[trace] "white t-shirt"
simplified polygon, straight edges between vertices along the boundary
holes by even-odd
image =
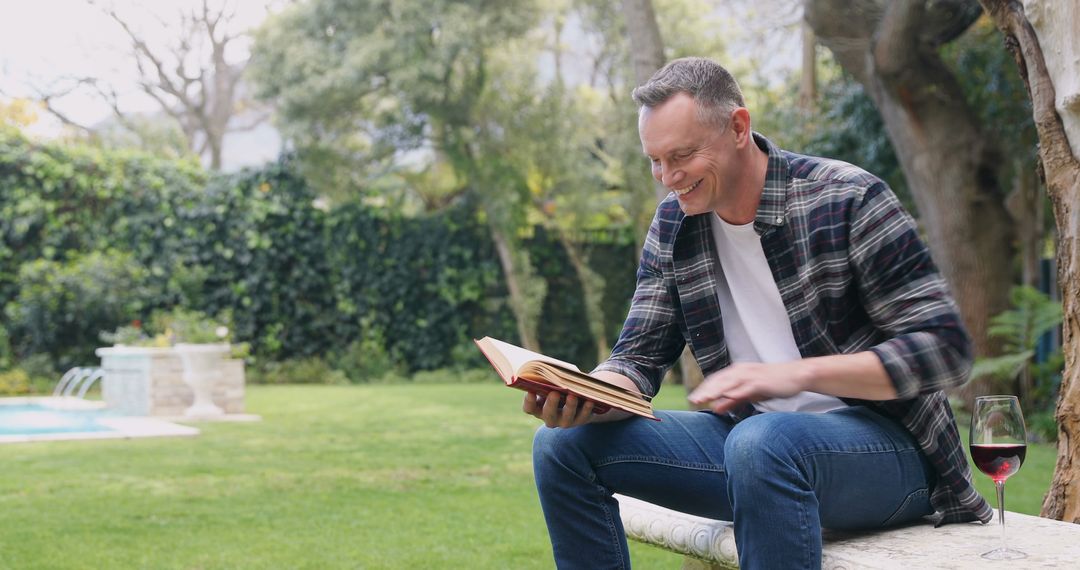
[[[732,225],[721,219],[716,213],[711,213],[712,229],[718,252],[720,272],[717,294],[722,315],[725,338],[732,362],[782,363],[800,359],[801,355],[793,336],[789,319],[753,223],[742,225]],[[802,392],[792,397],[772,399],[754,403],[755,408],[762,412],[777,411],[824,412],[848,406],[836,397],[810,392]]]

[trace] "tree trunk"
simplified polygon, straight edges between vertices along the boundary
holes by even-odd
[[[208,145],[210,158],[210,168],[214,171],[220,171],[223,163],[222,157],[223,153],[223,141],[216,138],[212,138],[210,144]],[[213,137],[217,135],[209,135]]]
[[[1059,428],[1058,459],[1053,479],[1042,509],[1042,516],[1080,524],[1080,368],[1080,225],[1080,90],[1075,77],[1075,58],[1080,52],[1076,31],[1080,26],[1080,9],[1072,2],[1029,1],[1030,20],[1022,3],[1014,0],[981,0],[1006,37],[1006,44],[1013,53],[1032,100],[1032,108],[1039,140],[1039,151],[1045,183],[1052,204],[1059,237],[1057,254],[1058,274],[1063,300],[1063,348],[1065,364],[1056,415]]]
[[[802,59],[800,77],[799,104],[803,111],[809,112],[813,109],[817,96],[817,64],[816,51],[817,41],[814,31],[805,21],[802,25]]]
[[[534,276],[528,275],[530,269],[521,267],[523,261],[527,266],[527,260],[514,259],[520,257],[520,252],[515,252],[509,238],[501,228],[491,227],[491,233],[505,278],[510,298],[511,309],[514,314],[521,346],[536,353],[541,351],[537,333],[539,312],[538,304],[527,291],[529,284],[543,283]]]
[[[1012,225],[1003,204],[997,173],[997,153],[980,130],[979,120],[967,104],[959,83],[938,55],[938,46],[956,37],[975,20],[965,3],[944,1],[933,3],[905,0],[885,4],[869,1],[807,0],[805,16],[820,41],[832,51],[838,62],[864,86],[880,113],[916,203],[921,224],[925,228],[933,257],[950,285],[979,357],[996,354],[998,344],[986,335],[990,317],[1008,308],[1013,256]],[[962,393],[965,401],[988,390],[988,380],[970,383]]]
[[[651,0],[621,0],[624,14],[636,81],[639,85],[644,83],[666,63],[663,51],[663,43]],[[695,360],[687,347],[680,358],[681,379],[688,393],[701,383],[703,376]],[[670,191],[661,184],[654,181],[654,189],[658,203],[665,199]]]
[[[607,342],[604,328],[603,299],[604,279],[589,267],[576,244],[560,231],[558,237],[566,252],[577,275],[582,288],[587,322],[596,350],[598,362],[602,362],[610,356],[611,348]]]
[[[1040,265],[1044,235],[1043,201],[1036,173],[1022,166],[1022,160],[1016,158],[1014,165],[1013,189],[1006,201],[1008,211],[1015,223],[1020,252],[1022,283],[1027,286],[1038,287],[1040,278]]]
[[[665,63],[662,40],[651,0],[622,0],[623,10],[636,83],[640,85],[648,81]],[[653,182],[658,204],[670,193],[661,183]]]
[[[663,43],[651,0],[622,0],[622,4],[627,33],[630,46],[635,78],[638,84],[644,83],[659,69],[664,65],[665,61],[663,50]]]

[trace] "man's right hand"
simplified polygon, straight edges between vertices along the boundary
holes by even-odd
[[[545,425],[550,428],[568,428],[583,425],[590,422],[593,416],[592,412],[594,405],[592,401],[582,400],[573,394],[564,395],[553,391],[546,396],[530,392],[526,394],[523,405],[524,412],[544,421]]]
[[[543,421],[548,428],[568,428],[591,423],[617,421],[633,417],[631,413],[621,410],[612,409],[601,414],[592,414],[593,402],[584,400],[572,394],[564,396],[555,392],[549,397],[530,392],[526,394],[523,406],[524,412]],[[593,376],[612,384],[638,393],[636,385],[626,376],[607,371],[593,372]]]
[[[630,418],[634,415],[623,410],[611,409],[600,414],[593,413],[593,402],[585,400],[571,394],[564,397],[553,391],[549,397],[533,393],[526,393],[523,405],[523,411],[543,421],[548,428],[565,428],[574,427],[590,423],[617,421]]]

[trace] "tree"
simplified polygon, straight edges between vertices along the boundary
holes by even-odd
[[[644,83],[666,63],[662,38],[651,0],[622,0],[626,32],[629,43],[635,81],[639,85]],[[658,182],[653,182],[658,203],[670,193]]]
[[[456,192],[470,197],[481,208],[502,267],[522,346],[538,351],[537,325],[545,291],[543,280],[532,278],[532,267],[517,232],[526,224],[527,185],[522,173],[508,159],[508,119],[493,102],[493,79],[510,72],[516,64],[499,55],[536,25],[538,11],[531,0],[509,2],[416,0],[389,3],[375,0],[319,0],[295,5],[267,23],[257,37],[252,68],[263,97],[277,102],[283,130],[308,157],[313,154],[341,164],[350,164],[376,178],[410,161],[447,166],[457,184]]]
[[[123,14],[110,5],[101,5],[101,9],[117,24],[130,41],[133,58],[139,74],[138,89],[154,100],[179,129],[186,147],[190,153],[204,158],[212,169],[221,169],[226,134],[253,129],[268,118],[268,111],[257,106],[244,92],[242,80],[247,62],[241,51],[246,35],[235,29],[236,6],[225,3],[218,9],[211,7],[210,0],[202,0],[200,7],[180,11],[178,33],[164,46],[152,41]],[[65,124],[91,134],[93,129],[74,120],[58,108],[56,101],[76,90],[89,88],[111,107],[114,118],[121,127],[144,143],[168,137],[159,128],[126,112],[122,107],[117,86],[107,84],[95,77],[63,78],[63,86],[39,91],[39,95],[48,110]]]
[[[1014,56],[1031,98],[1033,115],[1038,133],[1041,170],[1052,205],[1059,238],[1057,253],[1058,277],[1063,299],[1063,346],[1065,365],[1056,412],[1059,429],[1058,459],[1051,485],[1043,505],[1042,516],[1080,524],[1080,242],[1080,129],[1080,91],[1075,76],[1075,59],[1080,52],[1076,31],[1080,24],[1080,11],[1074,3],[1059,3],[1036,0],[1022,3],[1015,0],[980,0],[1005,36],[1005,44]]]
[[[39,105],[32,101],[22,98],[16,98],[9,101],[0,101],[0,128],[6,127],[19,129],[27,127],[37,122],[38,118]]]
[[[663,44],[658,24],[651,0],[622,0],[628,38],[631,49],[635,79],[639,85],[644,83],[665,64]],[[684,348],[679,360],[679,366],[683,384],[688,394],[703,382],[704,377],[688,345]],[[667,197],[669,191],[659,181],[653,181],[658,203]]]
[[[1003,204],[1004,194],[999,172],[1000,151],[985,134],[958,81],[942,59],[938,48],[959,36],[982,12],[974,1],[952,0],[931,3],[909,0],[886,3],[864,0],[855,3],[830,0],[807,0],[804,15],[822,44],[830,49],[838,63],[864,87],[880,112],[913,196],[934,257],[956,296],[960,310],[979,355],[997,354],[997,347],[987,334],[990,317],[1007,309],[1014,248],[1013,225]],[[969,391],[986,392],[985,382],[969,387]]]
[[[529,209],[535,219],[552,233],[563,247],[582,289],[586,324],[592,337],[597,361],[603,361],[610,355],[610,348],[603,310],[605,278],[591,267],[585,248],[578,240],[585,230],[607,228],[627,221],[615,219],[621,211],[612,193],[604,188],[604,162],[598,136],[602,134],[603,100],[590,85],[570,86],[565,78],[563,33],[566,21],[572,14],[568,3],[555,3],[547,13],[551,24],[542,26],[540,32],[551,32],[542,49],[515,53],[514,58],[535,60],[542,54],[551,54],[554,64],[554,78],[545,86],[537,85],[534,78],[493,78],[497,91],[503,95],[491,105],[509,105],[502,114],[513,121],[508,127],[508,156],[525,177],[531,200]]]

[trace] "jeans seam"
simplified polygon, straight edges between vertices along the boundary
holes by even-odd
[[[801,507],[800,512],[800,521],[802,532],[803,541],[804,563],[803,567],[809,569],[813,569],[812,550],[810,540],[809,524],[808,523],[809,519],[808,510],[804,500],[799,502]]]
[[[707,463],[683,462],[666,460],[648,456],[617,456],[593,463],[594,469],[621,463],[643,463],[688,469],[700,471],[704,471],[724,473],[725,469],[721,466]]]
[[[597,485],[597,492],[601,495],[600,502],[605,518],[611,538],[611,544],[619,544],[618,528],[615,525],[614,518],[608,505],[604,499],[607,497],[606,490]],[[626,560],[623,558],[621,549],[615,547],[614,552],[619,564],[619,568],[627,569]]]
[[[813,549],[810,543],[811,539],[809,529],[810,513],[804,497],[796,502],[799,506],[798,512],[802,539],[802,549],[804,557],[804,563],[802,567],[808,569],[814,568],[813,559]],[[806,456],[799,456],[796,464],[788,465],[788,469],[793,472],[793,481],[803,480],[809,483],[808,470],[804,460]]]
[[[909,494],[900,505],[881,525],[883,527],[887,527],[892,525],[897,517],[903,513],[914,499],[921,496],[929,496],[929,489],[924,487],[925,488],[918,489]]]
[[[832,454],[846,454],[851,455],[874,454],[889,454],[912,453],[921,453],[916,449],[906,449],[862,450],[831,450],[825,449],[806,452],[800,454],[800,459],[805,459],[819,455]]]

